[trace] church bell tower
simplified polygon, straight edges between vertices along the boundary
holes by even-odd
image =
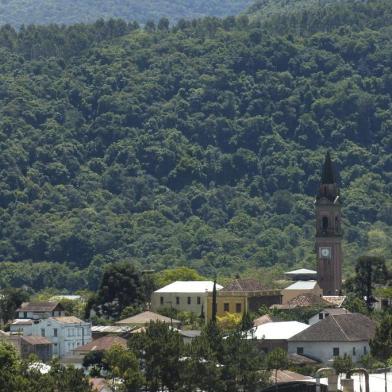
[[[318,282],[323,291],[323,295],[340,295],[342,283],[342,268],[343,258],[341,242],[342,240],[341,217],[341,204],[338,187],[336,181],[336,177],[329,152],[326,156],[322,172],[321,182],[315,203],[316,213],[316,235],[315,246],[317,254],[317,270]]]

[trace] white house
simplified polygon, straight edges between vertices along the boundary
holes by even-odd
[[[309,328],[309,325],[295,321],[285,321],[281,322],[268,322],[257,326],[248,331],[246,337],[248,339],[252,339],[257,341],[257,347],[264,352],[268,352],[277,348],[288,349],[288,342],[291,337]]]
[[[17,319],[32,319],[36,320],[51,317],[58,317],[65,316],[65,311],[62,305],[57,301],[53,302],[49,301],[41,301],[37,302],[28,302],[24,303],[16,310],[17,314]]]
[[[153,292],[151,300],[151,309],[154,311],[164,308],[173,308],[179,311],[188,311],[193,313],[198,316],[202,313],[202,309],[206,313],[207,305],[206,307],[208,293],[213,291],[213,287],[214,283],[211,281],[177,281]],[[221,290],[223,287],[217,284],[216,286],[217,290]]]
[[[292,337],[288,341],[288,350],[289,354],[295,353],[300,355],[304,355],[324,363],[328,363],[338,356],[342,356],[346,354],[352,358],[353,362],[357,362],[370,351],[369,344],[369,340],[374,337],[376,327],[375,322],[363,315],[358,313],[349,314],[331,315],[310,326],[305,330]]]
[[[91,324],[72,316],[68,317],[61,316],[63,317],[51,317],[46,319],[36,320],[16,320],[11,324],[10,329],[11,334],[20,334],[24,336],[41,336],[46,338],[53,343],[53,356],[63,357],[68,354],[71,354],[74,349],[92,341]]]
[[[308,320],[308,325],[312,325],[322,320],[331,315],[349,314],[352,313],[343,308],[325,308],[318,313],[313,316]]]

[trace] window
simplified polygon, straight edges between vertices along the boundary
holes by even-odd
[[[55,337],[59,336],[56,334],[58,333],[57,328],[54,328],[53,331],[53,336]]]
[[[333,348],[333,356],[335,357],[339,356],[339,348]]]
[[[319,313],[319,320],[322,320],[323,318],[323,313]]]
[[[297,354],[299,355],[303,355],[304,351],[304,348],[302,347],[297,347]]]
[[[44,337],[45,337],[45,329],[42,328],[41,331],[41,336]]]
[[[24,318],[27,318],[27,312],[22,313],[24,314]]]
[[[352,352],[353,350],[353,356],[356,356],[356,349],[354,346]]]
[[[180,298],[178,297],[176,297],[176,304],[179,305],[180,303]]]
[[[230,311],[229,308],[230,310],[229,303],[224,303],[224,312],[229,312]]]
[[[197,304],[200,305],[201,303],[201,297],[197,297]]]
[[[191,297],[187,297],[187,304],[190,305],[191,303]]]
[[[367,348],[368,347],[364,346],[364,350],[363,351],[365,356],[367,353]]]
[[[242,311],[242,307],[241,303],[236,303],[236,313],[241,313]]]
[[[163,305],[164,303],[164,297],[161,296],[160,299],[160,305]]]
[[[325,217],[325,215],[322,219],[322,227],[324,231],[327,231],[328,229],[328,217]]]

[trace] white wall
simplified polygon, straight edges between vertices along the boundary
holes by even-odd
[[[325,315],[329,312],[322,311],[321,312],[315,315],[308,320],[308,324],[311,325],[312,325],[322,320],[327,316]],[[322,318],[320,320],[319,315],[322,314]]]
[[[76,323],[63,323],[53,319],[49,318],[47,319],[43,319],[31,325],[19,325],[11,326],[10,330],[15,333],[19,333],[25,336],[44,336],[53,343],[53,355],[55,356],[62,357],[68,354],[71,354],[74,349],[80,346],[88,343],[92,341],[91,324],[86,322]],[[57,329],[57,337],[55,331]]]
[[[63,323],[50,318],[41,321],[33,326],[33,334],[37,336],[42,336],[42,330],[43,328],[45,337],[53,343],[53,355],[55,356],[62,357],[68,354],[71,354],[74,349],[80,346],[88,343],[92,341],[91,328],[91,324],[86,322],[76,323]],[[55,336],[55,328],[57,331],[57,336]]]
[[[19,334],[25,336],[31,336],[32,334],[32,324],[27,325],[25,324],[14,324],[16,325],[11,324],[10,327],[10,332],[15,334]]]
[[[200,316],[203,305],[204,307],[204,314],[206,314],[206,310],[205,305],[207,295],[205,291],[201,293],[153,293],[151,299],[151,310],[156,311],[163,308],[173,308],[179,311],[186,311],[193,312],[196,316]],[[188,297],[190,297],[191,304],[188,304]],[[198,296],[200,299],[200,305],[197,300]],[[163,304],[161,304],[161,296],[163,299]],[[179,300],[179,304],[177,304],[177,297]]]
[[[333,359],[333,348],[339,348],[339,355],[342,356],[346,354],[352,357],[353,362],[358,362],[361,358],[365,354],[370,352],[370,348],[367,341],[357,342],[299,342],[289,341],[288,346],[288,353],[297,353],[297,347],[303,347],[303,355],[308,355],[309,357],[317,359],[324,363],[328,363],[329,360]],[[355,348],[355,354],[354,356],[353,348]]]

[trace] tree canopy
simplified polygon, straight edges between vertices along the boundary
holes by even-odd
[[[339,170],[344,220],[345,273],[353,271],[354,262],[360,254],[383,255],[390,265],[392,253],[392,152],[392,74],[391,2],[378,0],[327,7],[331,25],[319,23],[318,13],[294,12],[285,17],[290,23],[272,17],[268,24],[244,15],[219,19],[210,17],[171,25],[149,23],[142,28],[118,19],[70,26],[27,26],[17,31],[8,25],[0,27],[0,259],[0,285],[5,286],[30,286],[37,290],[50,286],[72,290],[85,287],[98,289],[105,264],[130,259],[138,269],[194,268],[204,276],[252,273],[279,265],[288,268],[300,266],[314,268],[314,195],[317,190],[324,153],[329,150]]]
[[[182,18],[197,18],[205,16],[212,16],[221,17],[229,15],[236,15],[252,3],[252,0],[159,0],[150,1],[130,0],[107,0],[103,1],[85,0],[69,0],[65,1],[61,0],[9,0],[0,2],[0,24],[10,24],[17,27],[22,25],[37,24],[43,25],[56,23],[61,24],[69,24],[93,22],[98,19],[121,18],[142,23],[153,21],[159,22],[160,25],[165,26],[164,18],[176,21]]]

